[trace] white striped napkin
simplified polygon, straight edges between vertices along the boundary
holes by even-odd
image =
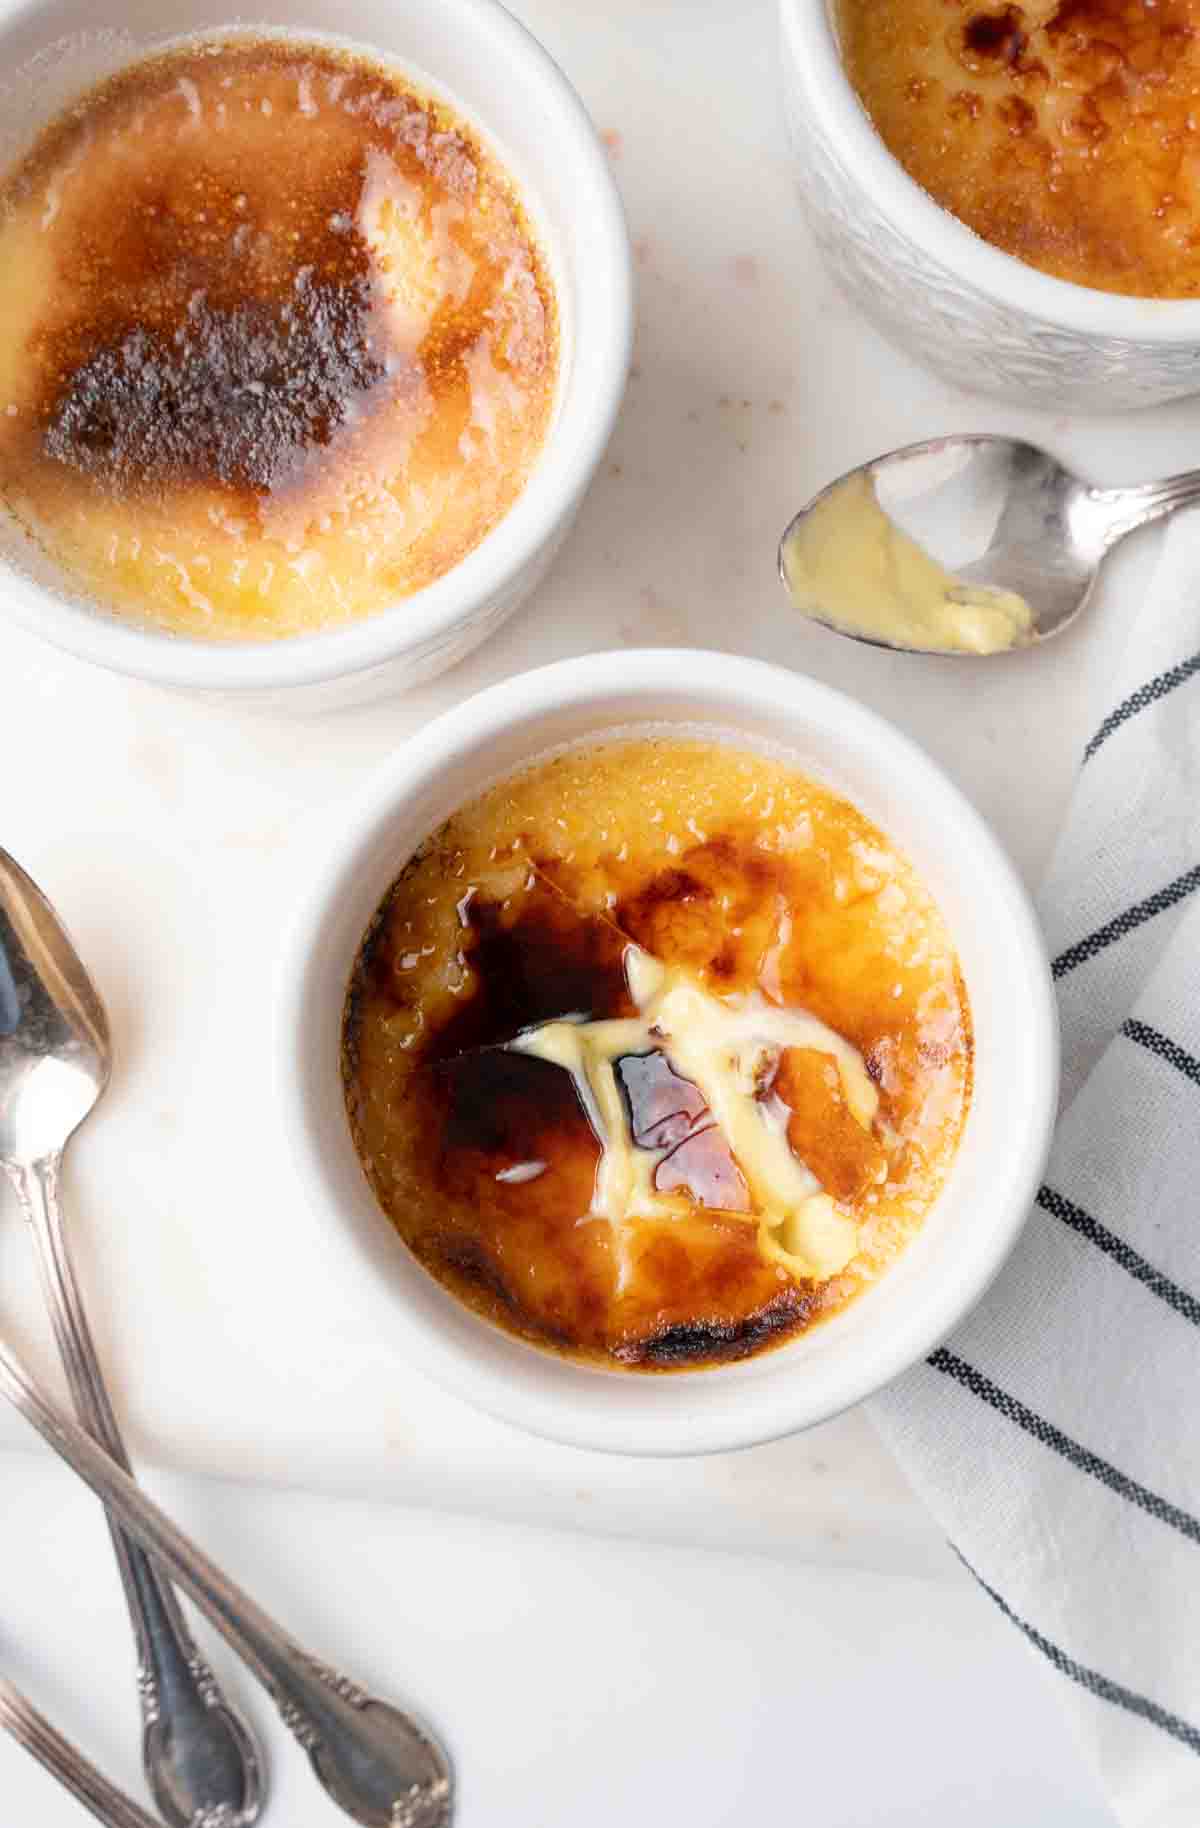
[[[1157,573],[1116,674],[1111,708],[1092,736],[1041,904],[1060,1000],[1064,1049],[1063,1108],[1045,1182],[1014,1256],[979,1308],[942,1348],[873,1402],[872,1415],[963,1560],[998,1606],[1056,1670],[1125,1828],[1198,1828],[1200,1819],[1200,696],[1200,517],[1192,513],[1169,527]]]

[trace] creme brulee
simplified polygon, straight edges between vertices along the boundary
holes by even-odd
[[[217,640],[285,637],[351,622],[431,583],[472,550],[509,509],[536,463],[553,410],[557,369],[556,306],[545,263],[508,175],[467,122],[394,69],[328,46],[281,38],[239,37],[192,42],[125,70],[83,98],[45,132],[0,191],[0,498],[51,558],[73,592],[152,627]]]
[[[1200,296],[1200,0],[1029,0],[1024,6],[987,0],[837,0],[846,70],[884,142],[919,184],[981,237],[1047,273],[1104,291],[1163,298]]]
[[[356,1146],[378,1201],[423,1266],[481,1315],[537,1343],[586,1359],[653,1371],[744,1356],[807,1329],[881,1274],[919,1227],[943,1183],[969,1106],[972,1069],[971,1016],[952,943],[936,907],[904,858],[860,811],[781,760],[696,738],[626,740],[557,755],[493,790],[449,820],[402,872],[367,935],[349,992],[343,1041],[347,1105]]]

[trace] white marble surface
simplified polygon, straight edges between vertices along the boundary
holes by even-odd
[[[881,1575],[560,1534],[504,1524],[492,1528],[407,1508],[172,1477],[151,1483],[228,1569],[308,1646],[380,1693],[422,1709],[454,1756],[461,1794],[455,1828],[610,1828],[616,1823],[714,1828],[796,1818],[838,1828],[1024,1828],[1112,1828],[1111,1819],[1058,1720],[1045,1670],[966,1580]],[[5,1578],[0,1589],[0,1667],[113,1779],[141,1798],[133,1660],[105,1532],[92,1499],[53,1463],[0,1452]],[[267,1741],[273,1794],[263,1827],[335,1828],[346,1821],[325,1798],[261,1692],[218,1645],[213,1660]],[[84,1813],[20,1750],[0,1734],[0,1811],[7,1828],[80,1828]]]
[[[111,1095],[73,1149],[67,1188],[93,1318],[137,1453],[159,1463],[345,1493],[372,1494],[484,1516],[948,1580],[949,1556],[860,1413],[776,1446],[696,1463],[632,1463],[522,1439],[434,1392],[328,1291],[309,1214],[276,1130],[270,1074],[271,980],[278,934],[341,797],[430,714],[485,683],[539,661],[623,643],[695,643],[773,658],[842,686],[892,717],[932,750],[992,820],[1030,880],[1036,877],[1062,813],[1075,755],[1097,716],[1107,661],[1149,557],[1146,543],[1120,560],[1093,616],[1044,652],[972,666],[911,661],[849,645],[799,623],[785,608],[774,575],[774,541],[793,508],[839,470],[893,444],[955,428],[1020,430],[1044,440],[1104,482],[1181,468],[1196,449],[1200,404],[1087,423],[1001,410],[954,393],[891,352],[840,300],[816,265],[798,216],[780,128],[769,0],[520,0],[518,10],[560,58],[605,130],[637,243],[641,291],[637,368],[608,463],[551,578],[521,616],[470,662],[411,697],[323,721],[298,722],[177,699],[83,668],[0,625],[0,838],[51,893],[91,963],[112,1013],[120,1062]],[[0,1323],[49,1377],[54,1373],[25,1239],[10,1206],[0,1204]],[[0,1442],[18,1440],[17,1423],[0,1416]]]

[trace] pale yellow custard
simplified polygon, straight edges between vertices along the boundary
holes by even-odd
[[[292,38],[199,41],[128,69],[84,98],[44,134],[0,191],[0,497],[82,596],[144,624],[212,640],[279,638],[349,623],[434,582],[471,550],[512,506],[538,459],[554,407],[558,356],[557,310],[549,274],[510,178],[466,121],[390,67]]]
[[[799,520],[783,544],[783,572],[792,598],[798,609],[860,637],[919,650],[988,654],[1002,651],[1030,638],[1034,614],[1025,599],[1013,592],[977,584],[953,575],[896,525],[880,506],[872,480],[860,471],[826,491]]]

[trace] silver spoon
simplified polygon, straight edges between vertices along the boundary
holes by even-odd
[[[0,849],[0,1164],[8,1173],[35,1237],[43,1285],[77,1414],[98,1442],[128,1471],[129,1463],[106,1388],[71,1263],[58,1196],[62,1156],[66,1143],[102,1094],[110,1076],[111,1047],[105,1010],[51,905],[8,853]],[[189,1633],[175,1596],[137,1544],[112,1525],[114,1548],[137,1643],[145,1773],[157,1807],[171,1828],[247,1828],[261,1812],[264,1789],[262,1758],[241,1716],[224,1697]]]
[[[47,1402],[15,1357],[0,1344],[0,1393],[7,1397],[104,1501],[135,1543],[114,1532],[119,1554],[136,1557],[171,1629],[169,1638],[155,1637],[149,1647],[190,1699],[184,1722],[231,1721],[233,1749],[252,1751],[237,1718],[220,1703],[212,1679],[183,1630],[176,1602],[142,1551],[154,1554],[263,1682],[335,1803],[366,1828],[442,1828],[452,1814],[449,1764],[440,1747],[402,1712],[374,1699],[301,1649],[205,1557],[132,1480],[99,1379],[82,1391],[111,1435],[101,1443]],[[108,1076],[107,1023],[98,997],[50,905],[9,856],[0,850],[0,1163],[18,1166],[18,1185],[53,1192],[63,1144],[98,1098]],[[51,1212],[53,1288],[69,1302],[63,1321],[90,1346],[55,1212]],[[230,1828],[244,1819],[217,1801],[196,1818],[196,1828]]]
[[[450,1763],[439,1745],[406,1714],[371,1696],[304,1650],[207,1558],[84,1429],[48,1401],[13,1353],[0,1343],[0,1391],[95,1492],[141,1546],[159,1560],[266,1687],[283,1720],[307,1752],[315,1774],[336,1805],[365,1828],[448,1828],[454,1806]]]
[[[110,1782],[74,1745],[61,1735],[12,1683],[0,1676],[0,1722],[25,1749],[69,1790],[106,1828],[161,1828],[160,1822]]]
[[[1025,601],[1033,615],[1021,644],[1055,636],[1079,614],[1091,596],[1104,556],[1128,533],[1200,498],[1200,470],[1137,486],[1098,489],[1079,479],[1043,450],[1019,440],[989,435],[957,435],[907,446],[863,465],[824,490],[789,523],[780,544],[780,576],[793,595],[789,558],[807,522],[849,484],[866,479],[886,520],[963,585],[1009,593]],[[980,652],[888,631],[886,612],[857,623],[852,613],[830,614],[818,601],[801,604],[808,615],[840,634],[904,652]]]

